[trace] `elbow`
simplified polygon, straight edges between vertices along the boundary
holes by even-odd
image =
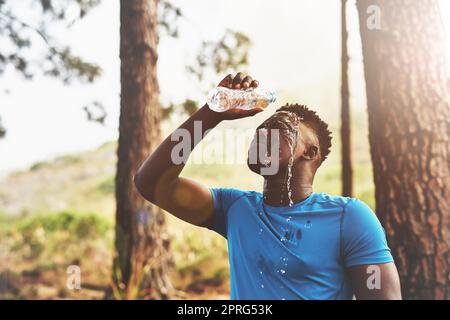
[[[133,181],[134,185],[138,192],[142,195],[142,180],[141,176],[139,172],[137,172],[133,177]]]
[[[140,194],[141,192],[141,180],[139,172],[137,172],[133,177],[133,181],[134,185]]]
[[[142,196],[147,200],[151,202],[152,202],[150,189],[151,191],[152,187],[152,184],[147,181],[143,178],[142,174],[138,169],[138,172],[134,175],[133,180],[135,187],[141,196]]]

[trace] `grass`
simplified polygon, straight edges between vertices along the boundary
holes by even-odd
[[[8,291],[0,292],[0,299],[70,298],[101,298],[109,284],[113,247],[113,223],[101,214],[65,211],[57,213],[40,213],[25,217],[0,214],[0,255],[7,254],[8,259],[0,260],[0,276],[6,277]],[[228,295],[228,277],[229,279],[226,243],[223,239],[202,228],[194,227],[168,215],[167,221],[175,267],[172,273],[172,279],[177,289],[201,295],[206,288],[213,287],[216,292]],[[76,291],[68,290],[65,285],[67,267],[74,264],[81,267],[84,286],[97,289]],[[91,295],[86,297],[86,292]]]
[[[41,169],[42,168],[46,167],[50,165],[50,163],[46,161],[39,161],[41,162],[37,162],[32,165],[29,170],[32,171],[36,171]]]
[[[78,292],[68,290],[65,285],[67,277],[66,271],[68,267],[73,264],[80,266],[83,273],[83,279],[85,283],[93,282],[102,287],[107,287],[110,276],[110,270],[113,234],[113,224],[101,215],[93,213],[83,213],[66,211],[58,213],[41,213],[26,217],[8,216],[2,215],[0,221],[0,254],[6,254],[6,258],[0,259],[0,272],[3,276],[8,290],[0,291],[0,298],[63,298],[67,297],[78,298]],[[103,292],[97,292],[97,298],[101,298]]]
[[[102,180],[98,185],[98,192],[103,195],[111,195],[114,193],[115,187],[115,183],[114,179],[115,179],[112,175],[111,177],[107,177],[107,178]]]

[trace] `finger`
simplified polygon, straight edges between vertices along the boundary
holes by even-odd
[[[256,114],[261,112],[265,110],[261,108],[256,108],[254,109],[248,110],[246,114],[248,115],[246,116],[252,116],[256,115]]]
[[[241,84],[241,87],[245,89],[249,87],[253,80],[251,76],[246,76],[243,80]]]
[[[259,85],[259,81],[255,80],[252,81],[250,86],[254,88],[258,87]]]
[[[228,74],[219,84],[218,86],[230,88],[232,84],[233,79],[232,74]]]
[[[240,89],[241,87],[241,83],[244,77],[244,74],[242,72],[238,72],[234,78],[233,81],[233,89]]]

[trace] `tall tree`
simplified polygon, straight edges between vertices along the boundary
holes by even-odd
[[[139,297],[159,299],[169,297],[171,287],[167,271],[170,266],[169,243],[165,228],[164,216],[161,209],[144,201],[133,186],[133,175],[149,153],[156,147],[160,140],[160,130],[159,125],[161,114],[159,103],[159,88],[157,78],[157,68],[158,22],[157,16],[158,0],[120,0],[120,7],[121,108],[119,130],[118,162],[116,180],[116,199],[117,203],[116,220],[116,255],[113,262],[113,279],[115,283],[116,294],[128,299]]]
[[[357,0],[362,38],[369,116],[369,135],[374,172],[377,212],[386,229],[390,246],[400,273],[404,298],[413,299],[450,299],[450,243],[449,239],[450,217],[450,158],[450,109],[446,67],[445,35],[438,0]]]
[[[342,148],[341,152],[342,160],[342,194],[345,196],[352,196],[353,186],[352,181],[353,177],[352,173],[351,150],[351,135],[350,114],[349,91],[348,66],[349,62],[348,47],[347,14],[346,8],[347,4],[347,0],[341,0],[341,42],[342,40],[341,49],[341,136]]]
[[[122,0],[120,4],[120,13],[121,107],[119,131],[118,159],[116,181],[116,250],[113,262],[113,292],[116,298],[148,298],[157,299],[170,297],[172,289],[168,275],[171,262],[168,237],[165,228],[164,216],[161,209],[146,202],[137,192],[132,181],[133,175],[145,158],[160,142],[160,122],[174,111],[193,113],[198,107],[198,102],[188,99],[180,105],[171,104],[163,108],[159,104],[159,89],[156,70],[158,55],[157,51],[159,32],[158,26],[167,36],[178,37],[177,19],[183,17],[181,10],[166,0],[138,0],[130,1]],[[225,34],[216,42],[204,42],[194,64],[187,66],[187,71],[195,77],[200,83],[204,82],[205,72],[212,70],[220,73],[246,65],[250,40],[240,32],[226,30]]]

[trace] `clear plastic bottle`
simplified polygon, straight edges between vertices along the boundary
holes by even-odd
[[[258,88],[250,88],[246,90],[236,89],[231,89],[223,87],[217,87],[212,90],[208,96],[208,104],[210,109],[217,112],[223,112],[235,108],[246,110],[250,110],[256,108],[266,108],[271,103],[276,102],[276,97],[273,92],[268,92]]]

